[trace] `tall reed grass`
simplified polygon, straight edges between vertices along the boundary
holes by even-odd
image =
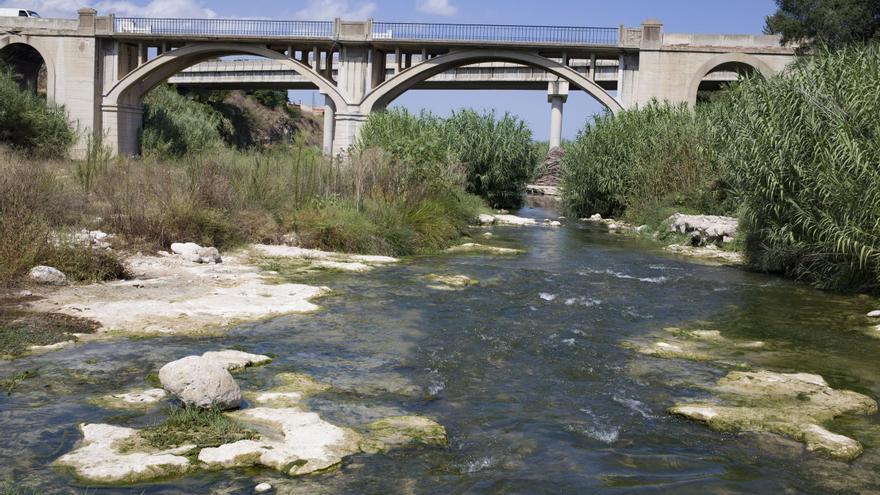
[[[0,66],[0,142],[23,152],[41,157],[56,157],[65,156],[75,141],[75,132],[70,126],[66,111],[63,107],[47,103],[43,97],[29,91],[22,90],[9,71]]]

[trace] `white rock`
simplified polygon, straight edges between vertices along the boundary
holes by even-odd
[[[594,221],[600,221],[603,219],[601,215],[597,213],[589,217],[589,220]]]
[[[29,297],[33,296],[33,292],[28,290],[21,290],[23,291],[19,291],[16,295],[18,297],[24,298],[25,297]]]
[[[236,350],[224,350],[220,351],[213,351],[205,352],[201,357],[216,362],[226,369],[230,371],[241,369],[251,366],[257,366],[266,364],[272,361],[271,357],[263,355],[258,355]]]
[[[201,263],[221,263],[222,259],[218,250],[214,247],[203,247],[197,253],[199,257]]]
[[[486,232],[482,234],[482,238],[483,237],[488,239],[494,237],[494,234],[490,232]]]
[[[171,248],[172,252],[180,256],[184,259],[196,263],[221,263],[222,259],[218,250],[213,247],[203,247],[191,242],[185,243],[172,243]]]
[[[235,409],[239,406],[242,398],[239,386],[226,368],[217,362],[200,356],[189,356],[164,365],[159,372],[159,379],[165,389],[187,405],[203,408]]]
[[[563,224],[561,222],[557,221],[552,221],[548,223],[549,226],[554,227],[559,227]]]
[[[117,482],[134,483],[184,473],[190,468],[189,460],[183,456],[195,446],[185,446],[175,449],[151,453],[132,451],[120,452],[124,442],[137,435],[137,430],[128,428],[103,424],[85,424],[80,426],[84,438],[77,448],[56,460],[55,464],[72,469],[78,477],[94,482],[112,483]]]
[[[41,265],[33,267],[30,271],[29,274],[30,279],[37,283],[51,285],[64,285],[68,282],[65,274],[56,268]]]
[[[677,232],[683,234],[691,233],[693,237],[693,243],[696,245],[702,245],[710,243],[725,242],[725,238],[729,241],[736,237],[738,226],[738,219],[731,217],[709,215],[687,215],[678,213],[670,217],[666,220],[669,232]]]
[[[477,243],[465,243],[460,245],[450,247],[446,249],[446,252],[451,253],[477,253],[505,255],[512,254],[520,254],[524,251],[517,249],[484,245]]]
[[[503,225],[528,226],[535,225],[538,223],[534,219],[521,217],[513,215],[507,214],[500,214],[494,215],[495,223]]]
[[[286,392],[282,391],[274,392],[271,391],[267,392],[262,392],[257,394],[254,401],[259,404],[266,405],[272,404],[277,405],[281,404],[286,405],[294,405],[300,403],[303,397],[302,393],[295,391]]]
[[[804,440],[809,451],[816,451],[823,452],[835,458],[848,460],[858,458],[863,452],[863,447],[859,442],[851,438],[831,432],[821,426],[813,424],[805,426],[803,429]]]
[[[120,394],[112,394],[104,397],[101,402],[108,403],[112,405],[127,407],[133,407],[150,405],[158,403],[165,398],[167,394],[165,390],[157,388],[154,389],[138,390]]]
[[[272,433],[265,436],[258,441],[241,441],[214,448],[202,449],[198,458],[212,469],[244,466],[263,465],[291,475],[302,475],[326,469],[340,463],[344,457],[358,453],[361,436],[352,430],[336,426],[321,419],[317,414],[293,408],[252,408],[235,414],[236,418],[246,423],[255,423],[271,429]]]
[[[478,223],[482,225],[490,225],[495,223],[495,218],[493,215],[485,214],[480,214],[478,217]]]
[[[257,493],[263,493],[271,491],[273,487],[268,483],[264,482],[259,484],[253,489]]]
[[[310,260],[320,260],[347,263],[361,263],[371,265],[381,265],[398,262],[399,260],[393,257],[372,255],[361,255],[333,252],[289,246],[259,244],[252,246],[256,251],[265,256],[283,258],[292,258]]]
[[[867,312],[867,317],[872,318],[880,318],[880,310],[875,310],[868,313]]]

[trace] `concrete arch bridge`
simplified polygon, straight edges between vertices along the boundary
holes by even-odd
[[[341,152],[352,146],[369,114],[381,110],[409,89],[547,89],[551,112],[551,145],[560,142],[563,105],[571,89],[584,91],[613,113],[656,99],[695,104],[700,89],[709,89],[749,71],[771,76],[793,60],[793,49],[781,46],[776,36],[665,34],[661,22],[647,21],[637,28],[618,28],[401,23],[365,21],[290,21],[219,19],[161,19],[100,16],[93,9],[81,9],[76,19],[0,18],[0,60],[18,74],[23,86],[36,88],[42,76],[47,98],[64,106],[83,134],[100,133],[117,154],[138,154],[143,117],[142,96],[164,80],[191,86],[243,88],[270,87],[285,89],[314,88],[326,96],[324,145],[327,152]],[[231,62],[223,58],[243,55],[252,60]],[[85,138],[76,150],[82,154]]]

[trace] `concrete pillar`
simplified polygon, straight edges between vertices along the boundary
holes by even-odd
[[[358,141],[360,131],[366,122],[368,116],[360,113],[345,113],[337,112],[336,117],[334,133],[334,144],[333,142],[334,153],[339,154],[347,153]]]
[[[139,106],[119,105],[113,106],[105,104],[102,108],[103,144],[109,147],[114,154],[120,156],[133,156],[139,154],[140,150],[139,143],[139,138],[143,122],[143,108]]]
[[[595,82],[596,80],[596,54],[592,53],[590,57],[590,62],[589,77],[591,81]]]
[[[335,105],[330,97],[325,95],[324,117],[323,134],[323,153],[326,155],[333,155],[333,147],[335,127]]]
[[[550,136],[549,143],[550,149],[556,148],[561,146],[562,136],[563,114],[563,107],[567,99],[569,92],[569,83],[566,81],[557,81],[548,83],[548,100],[551,104],[551,115]]]

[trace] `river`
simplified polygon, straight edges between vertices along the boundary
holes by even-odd
[[[832,429],[859,439],[866,452],[850,464],[805,451],[801,444],[775,435],[720,433],[698,423],[665,414],[677,399],[707,395],[698,387],[728,372],[716,364],[645,357],[625,348],[624,341],[657,333],[670,326],[720,330],[723,336],[771,342],[773,352],[741,351],[738,358],[756,368],[821,374],[833,386],[880,398],[880,338],[870,336],[865,313],[878,308],[876,299],[823,293],[789,281],[732,268],[696,264],[665,254],[651,243],[605,232],[601,227],[568,222],[561,228],[496,226],[491,244],[526,249],[520,256],[447,255],[419,257],[365,274],[328,274],[317,280],[335,291],[319,301],[322,311],[239,326],[224,337],[177,337],[99,341],[0,364],[0,377],[31,369],[38,373],[0,400],[0,480],[37,493],[237,493],[250,494],[257,481],[270,481],[278,493],[728,493],[880,493],[880,420],[877,415],[836,421]],[[389,414],[419,414],[435,418],[449,430],[450,447],[395,451],[389,454],[351,456],[338,471],[291,479],[269,470],[214,472],[134,486],[89,489],[50,464],[80,439],[77,422],[101,422],[138,427],[161,420],[161,408],[148,414],[105,409],[87,402],[93,396],[144,386],[145,377],[165,363],[184,356],[227,347],[275,355],[275,362],[235,375],[244,390],[260,389],[279,371],[302,371],[334,385],[334,392],[313,397],[308,405],[332,423],[356,425]],[[432,290],[421,277],[430,273],[463,274],[478,279],[481,284],[458,291]],[[542,219],[555,213],[535,207],[518,214]]]

